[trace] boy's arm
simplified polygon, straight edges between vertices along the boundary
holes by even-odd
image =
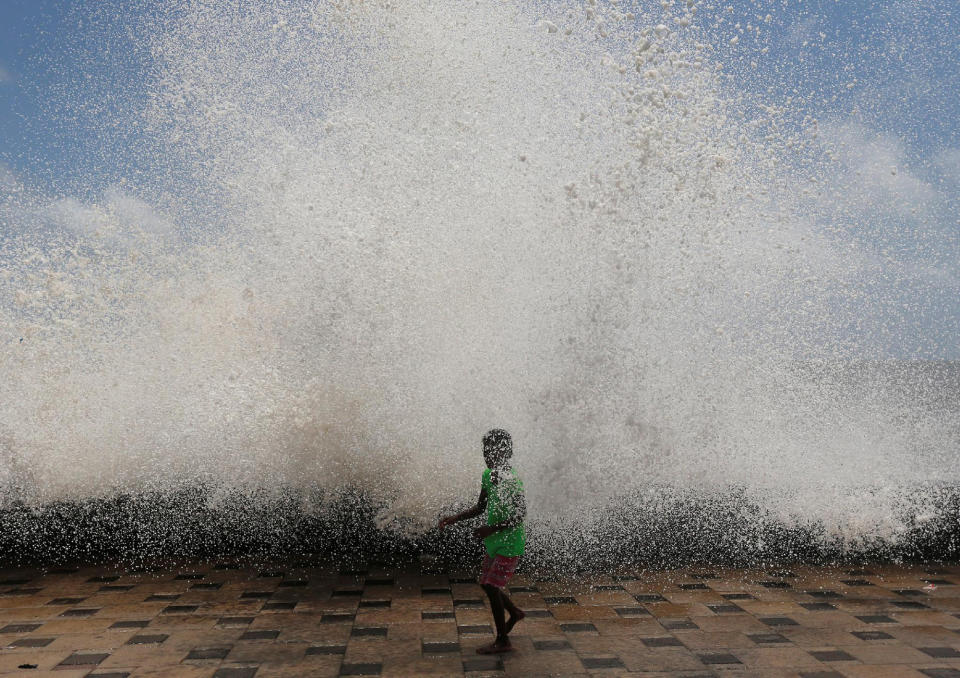
[[[438,524],[438,529],[442,529],[449,525],[463,520],[467,520],[481,515],[486,508],[487,502],[487,494],[485,489],[481,489],[477,504],[472,508],[457,514],[441,519]]]
[[[523,523],[525,519],[526,510],[525,499],[522,493],[518,493],[513,498],[513,509],[512,516],[494,525],[487,525],[476,528],[474,531],[477,537],[482,539],[499,532],[512,529]]]

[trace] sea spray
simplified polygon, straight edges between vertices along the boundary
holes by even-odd
[[[692,507],[730,513],[741,520],[711,520],[695,543],[709,544],[719,530],[743,552],[762,554],[793,528],[820,544],[899,544],[929,509],[925,486],[955,484],[958,429],[951,405],[931,405],[882,379],[850,379],[848,361],[876,357],[876,348],[846,331],[856,315],[884,305],[865,292],[876,269],[869,253],[824,232],[799,187],[807,179],[803,153],[749,116],[750,102],[726,80],[705,9],[563,3],[263,3],[254,6],[202,1],[164,4],[128,22],[151,56],[135,106],[110,123],[141,130],[149,164],[164,158],[158,178],[115,185],[90,200],[23,192],[5,199],[1,320],[8,349],[3,354],[0,501],[12,508],[128,497],[187,497],[202,512],[236,511],[238,495],[252,503],[245,519],[223,520],[223,531],[262,531],[272,501],[323,517],[348,491],[377,509],[372,526],[422,535],[445,505],[473,498],[482,466],[479,438],[492,425],[511,430],[526,483],[536,551],[589,560],[585,545],[609,535],[616,517],[629,517],[622,544]]]

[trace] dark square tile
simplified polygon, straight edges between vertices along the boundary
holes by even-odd
[[[199,605],[172,605],[164,608],[160,613],[166,615],[185,614],[189,614],[194,612],[198,609]]]
[[[787,582],[779,581],[761,581],[757,583],[765,588],[772,589],[784,589],[791,588],[791,584]]]
[[[598,632],[593,623],[564,623],[560,625],[561,632],[567,633],[592,632]]]
[[[453,604],[455,608],[476,609],[484,607],[484,602],[480,599],[454,599]]]
[[[773,627],[794,626],[798,625],[797,622],[787,617],[767,617],[765,618],[759,618],[759,621],[769,626]]]
[[[322,646],[314,646],[307,648],[306,655],[343,655],[346,651],[346,645],[324,645]]]
[[[220,647],[216,648],[196,648],[190,651],[185,660],[197,660],[220,659],[226,658],[232,648],[228,647]]]
[[[44,647],[53,642],[55,638],[24,637],[26,638],[20,638],[9,644],[16,647]]]
[[[99,587],[99,592],[119,592],[128,591],[134,588],[134,585],[125,585],[110,584]]]
[[[619,585],[596,585],[591,587],[593,591],[601,592],[608,591],[625,591],[624,587]]]
[[[77,608],[64,611],[58,616],[63,617],[71,617],[75,618],[84,617],[89,617],[94,615],[98,612],[100,608]]]
[[[214,566],[214,570],[236,570],[240,568],[239,564],[233,563],[220,563]]]
[[[794,572],[787,570],[780,570],[776,571],[770,571],[766,573],[771,577],[788,578],[796,578],[797,576]]]
[[[500,672],[504,671],[504,666],[502,657],[497,656],[495,657],[482,657],[466,659],[462,663],[464,672]]]
[[[553,614],[549,610],[541,609],[529,609],[525,611],[526,617],[531,619],[542,618],[552,618]]]
[[[92,577],[87,580],[90,583],[108,583],[112,582],[117,581],[120,577],[116,575],[112,575],[108,576],[98,576]]]
[[[810,654],[819,661],[824,662],[849,661],[856,661],[855,657],[841,650],[830,650],[828,651],[809,651]]]
[[[832,590],[822,589],[824,590],[818,590],[804,591],[808,595],[816,598],[827,599],[836,599],[843,598],[842,594]]]
[[[956,658],[960,657],[960,652],[951,647],[919,647],[918,650],[934,658]]]
[[[703,654],[697,654],[698,658],[705,664],[710,665],[733,664],[741,664],[740,660],[732,654],[726,653],[707,653]]]
[[[478,583],[478,579],[475,575],[474,577],[448,577],[448,582],[451,584],[474,584]]]
[[[0,595],[3,595],[4,597],[21,596],[29,596],[34,595],[42,591],[44,589],[35,587],[33,588],[17,588],[9,590]]]
[[[875,624],[878,623],[897,623],[895,620],[885,615],[854,615],[857,619],[865,623]]]
[[[391,600],[361,600],[359,603],[359,608],[380,609],[391,608]]]
[[[109,628],[114,629],[143,628],[149,625],[149,620],[121,620],[113,623]]]
[[[9,624],[0,629],[0,633],[29,633],[41,627],[42,623],[28,623],[26,624]]]
[[[240,597],[242,599],[268,599],[273,596],[273,592],[269,591],[243,591]]]
[[[488,625],[458,625],[458,633],[461,635],[485,635],[493,633],[492,626]]]
[[[379,577],[375,578],[365,578],[365,586],[393,586],[395,582],[393,578],[389,577]],[[471,579],[468,583],[472,583],[476,581],[475,579]]]
[[[841,584],[842,583],[848,586],[855,587],[869,586],[873,586],[872,582],[862,579],[852,579],[850,580],[841,580]]]
[[[248,631],[241,635],[240,640],[272,640],[277,638],[280,632],[277,630],[255,630],[251,631]]]
[[[772,633],[768,633],[764,634],[748,634],[748,637],[755,643],[760,645],[789,643],[790,642],[787,638],[780,634]]]
[[[891,604],[895,607],[903,609],[930,609],[928,605],[915,601],[892,601]]]
[[[218,590],[223,586],[222,582],[202,582],[191,585],[191,590]]]
[[[709,590],[708,586],[702,583],[686,583],[684,584],[679,584],[678,587],[682,590]]]
[[[327,614],[322,614],[321,617],[320,623],[324,624],[353,622],[355,619],[355,614],[351,613],[329,613]]]
[[[258,573],[258,578],[281,578],[285,576],[285,572],[279,571],[262,571]]]
[[[74,605],[79,603],[87,599],[83,597],[62,597],[60,598],[55,598],[46,603],[48,605]]]
[[[891,590],[895,593],[903,596],[914,597],[921,597],[926,595],[923,591],[915,589],[897,589],[895,590]]]
[[[380,675],[382,668],[382,663],[342,663],[339,674],[341,676],[366,675]]]
[[[136,635],[130,638],[126,643],[132,645],[145,644],[162,644],[169,636],[165,634],[158,634],[156,635]]]
[[[816,602],[814,603],[799,603],[800,606],[809,611],[824,611],[837,610],[836,606],[829,603],[823,602]]]
[[[581,662],[584,668],[591,669],[620,668],[624,668],[624,666],[620,659],[616,657],[581,657]]]
[[[305,587],[310,583],[306,580],[283,580],[278,585],[279,587],[288,588],[298,588]]]
[[[509,589],[510,593],[535,593],[539,592],[539,588],[535,586],[510,586]]]
[[[917,669],[923,674],[929,678],[960,678],[960,669],[946,668],[932,668],[930,669]]]
[[[387,637],[388,629],[387,627],[354,627],[351,631],[351,637]]]
[[[29,578],[8,578],[0,582],[0,586],[20,586],[28,583],[32,580]]]
[[[243,626],[251,624],[255,618],[253,617],[238,617],[221,617],[216,624],[219,626]]]
[[[813,671],[811,672],[802,672],[799,674],[801,678],[845,678],[844,675],[835,671]]]
[[[170,593],[165,594],[154,594],[146,598],[144,602],[157,602],[172,601],[177,600],[180,596],[180,594]]]
[[[666,598],[659,594],[638,594],[633,597],[638,602],[667,602]]]
[[[576,605],[578,604],[575,598],[571,596],[548,596],[544,597],[544,601],[549,605],[564,605],[562,604]]]
[[[115,672],[111,671],[109,672],[105,672],[91,673],[87,674],[86,678],[128,678],[131,674],[128,672]]]
[[[742,593],[733,593],[721,594],[721,598],[722,597],[727,600],[748,600],[753,599],[755,597],[748,593],[740,592]]]
[[[944,579],[926,579],[922,580],[929,584],[932,584],[936,586],[951,586],[956,585],[952,581]]]
[[[453,612],[437,611],[421,611],[421,618],[426,621],[449,620],[455,619],[455,615]]]
[[[714,604],[710,605],[707,605],[708,609],[717,614],[744,613],[743,609],[736,605],[728,604]]]
[[[205,575],[201,573],[182,573],[173,578],[176,580],[200,580],[205,578]]]
[[[689,620],[661,620],[661,624],[668,630],[695,630],[699,628],[695,623]]]
[[[258,670],[258,667],[224,667],[216,670],[211,678],[254,678]]]
[[[855,631],[851,634],[858,638],[865,641],[894,639],[891,635],[883,632],[875,631],[863,631],[861,632]]]
[[[110,656],[108,653],[74,653],[62,661],[58,666],[84,666],[97,665]]]
[[[636,606],[638,607],[627,607],[615,608],[615,612],[621,617],[630,618],[628,617],[649,616],[651,613],[644,607]]]
[[[460,646],[458,642],[437,642],[427,641],[423,640],[421,644],[421,649],[423,654],[438,654],[460,652]]]
[[[533,640],[534,649],[542,651],[551,651],[572,649],[569,642],[565,640]]]
[[[448,587],[422,587],[421,590],[421,596],[451,595],[451,589]]]
[[[297,606],[297,601],[279,601],[277,602],[269,602],[263,605],[261,609],[263,611],[285,611],[292,610]]]
[[[640,640],[648,647],[671,647],[682,646],[682,643],[676,638],[672,636],[662,637],[641,638]]]

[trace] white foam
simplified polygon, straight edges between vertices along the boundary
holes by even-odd
[[[512,430],[534,518],[587,519],[589,508],[656,484],[695,490],[739,487],[782,515],[829,522],[838,532],[896,537],[903,527],[889,509],[903,498],[896,488],[957,475],[939,461],[957,438],[941,421],[880,390],[859,401],[838,384],[797,373],[793,359],[845,356],[859,347],[842,332],[849,317],[839,303],[849,282],[871,271],[870,259],[817,233],[789,173],[776,164],[789,148],[755,133],[699,43],[705,35],[672,31],[655,15],[605,23],[606,39],[596,34],[596,14],[558,12],[548,20],[531,7],[483,0],[473,3],[263,5],[205,2],[172,5],[141,33],[156,55],[144,119],[153,147],[172,167],[164,185],[127,186],[90,201],[62,198],[7,204],[7,216],[54,229],[5,246],[1,324],[9,342],[0,366],[4,497],[34,503],[203,481],[219,487],[361,488],[390,506],[384,515],[427,524],[443,504],[472,495],[482,466],[479,436],[493,425]],[[656,26],[636,43],[636,25]]]

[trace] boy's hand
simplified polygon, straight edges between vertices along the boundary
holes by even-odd
[[[494,526],[485,525],[474,529],[473,533],[477,539],[482,540],[489,536],[495,532]]]

